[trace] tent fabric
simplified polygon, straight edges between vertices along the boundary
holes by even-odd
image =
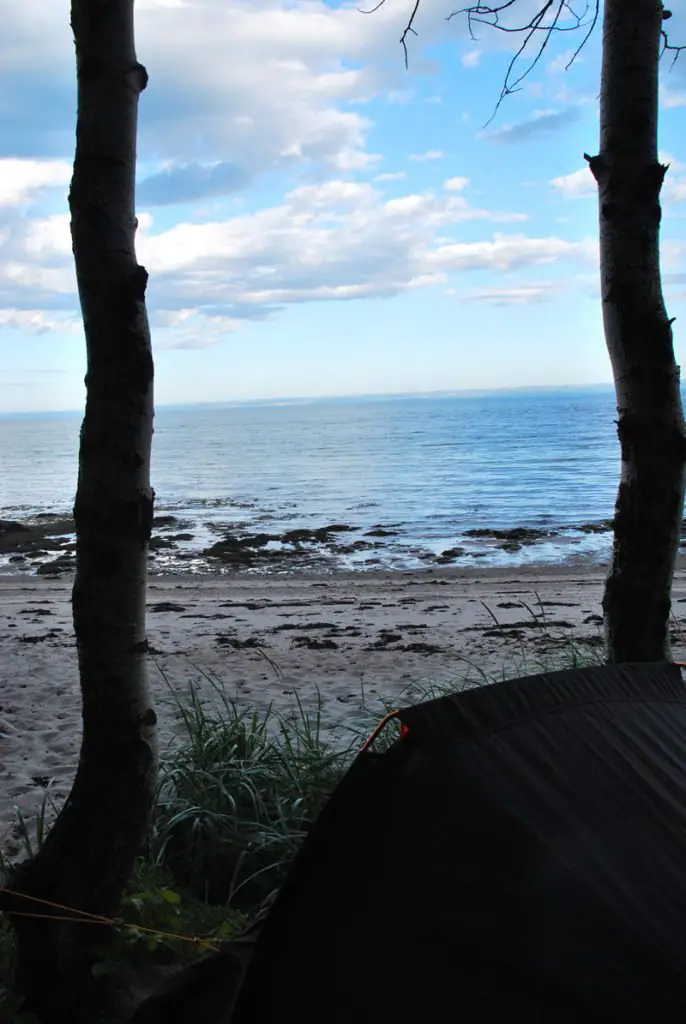
[[[302,848],[254,946],[233,1011],[233,994],[218,1017],[202,1016],[203,1024],[348,1024],[413,1021],[437,1024],[527,1020],[527,1024],[608,1024],[652,1020],[666,1024],[686,1019],[686,691],[678,667],[667,664],[603,666],[527,677],[444,697],[399,712],[406,734],[383,753],[372,749],[360,754],[328,802]],[[191,999],[182,1017],[170,1010],[154,1021],[194,1021]]]
[[[408,734],[386,753],[361,755],[333,795],[303,847],[261,934],[231,1024],[268,1024],[292,1020],[332,1022],[419,1020],[438,1023],[520,1019],[549,1022],[683,1020],[686,1013],[686,693],[678,667],[666,664],[605,666],[533,676],[445,697],[400,712]]]

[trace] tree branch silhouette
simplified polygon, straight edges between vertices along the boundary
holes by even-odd
[[[498,100],[491,116],[484,127],[492,122],[505,98],[519,91],[522,83],[539,63],[547,48],[552,34],[585,31],[581,40],[565,66],[565,71],[570,68],[594,31],[600,16],[600,0],[545,0],[537,12],[526,22],[511,24],[503,22],[507,12],[515,9],[520,0],[502,0],[501,3],[489,4],[480,2],[457,9],[447,16],[446,21],[466,15],[470,38],[476,42],[475,26],[484,26],[509,34],[524,34],[524,39],[509,63]],[[407,43],[408,35],[419,36],[414,25],[422,0],[415,0],[412,10],[399,41],[403,49],[405,69],[409,69],[409,57]],[[671,45],[667,32],[662,32],[663,45],[660,56],[667,52],[673,53],[672,67],[686,46]],[[517,68],[535,38],[537,40],[535,51],[522,71]],[[369,9],[357,8],[362,14],[372,15],[386,4],[387,0],[380,0]],[[671,11],[664,10],[663,21],[672,17]]]
[[[416,0],[413,9],[400,39],[400,43],[403,48],[405,68],[409,69],[409,58],[407,46],[407,36],[410,34],[417,36],[418,34],[414,28],[413,23],[419,8],[421,0]],[[365,10],[358,8],[359,12],[365,14],[373,14],[381,8],[387,0],[379,0],[379,2],[369,10]]]
[[[673,68],[680,54],[686,47],[683,45],[672,45],[669,40],[668,34],[664,29],[661,34],[662,40],[662,46],[660,52],[660,58],[668,51],[674,54],[670,67],[670,71]],[[663,22],[672,18],[672,12],[665,9],[662,16]]]

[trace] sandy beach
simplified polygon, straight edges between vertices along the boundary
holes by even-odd
[[[151,577],[148,592],[148,631],[151,686],[159,703],[162,746],[173,740],[176,727],[171,709],[162,699],[195,683],[209,699],[214,698],[208,675],[220,683],[228,697],[245,706],[268,707],[284,715],[295,713],[296,697],[307,711],[321,701],[323,725],[331,737],[347,735],[347,727],[381,706],[381,698],[408,704],[408,686],[481,680],[480,671],[493,678],[530,671],[537,658],[551,658],[571,637],[592,649],[600,644],[603,570],[593,567],[536,566],[513,569],[438,569],[401,572],[340,573],[331,575]],[[0,796],[0,842],[12,850],[11,828],[17,806],[28,817],[35,813],[48,780],[57,801],[67,793],[77,761],[80,727],[80,701],[70,602],[71,574],[55,578],[0,576],[0,770],[4,782]],[[686,623],[686,566],[679,566],[673,593],[675,658],[686,658],[682,630]]]

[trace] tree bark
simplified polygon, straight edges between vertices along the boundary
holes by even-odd
[[[81,433],[75,516],[77,535],[76,574],[72,598],[83,707],[83,731],[78,769],[70,795],[37,858],[18,869],[13,889],[94,914],[114,917],[145,832],[156,785],[156,718],[146,680],[145,602],[147,550],[151,530],[154,494],[149,480],[153,409],[153,363],[145,300],[147,273],[136,261],[134,201],[138,98],[148,79],[135,54],[133,0],[72,0],[71,21],[76,47],[78,105],[74,170],[70,194],[72,240],[87,348],[86,407]],[[94,944],[104,941],[103,927],[13,916],[18,944],[17,988],[25,995],[25,1005],[44,1021],[93,1022],[97,995],[90,971]],[[50,913],[52,908],[6,898],[2,909]]]
[[[658,105],[658,70],[663,8],[659,0],[605,0],[600,119],[600,155],[587,158],[599,188],[601,286],[604,330],[614,375],[621,451],[621,475],[615,509],[613,553],[603,600],[608,661],[667,661],[670,657],[669,626],[672,581],[680,537],[686,465],[686,434],[680,394],[680,371],[674,359],[672,332],[662,294],[659,257],[660,191],[667,168],[658,163],[657,146]]]

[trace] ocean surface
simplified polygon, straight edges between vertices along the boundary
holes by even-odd
[[[232,404],[160,408],[156,414],[152,472],[157,515],[173,515],[193,537],[155,555],[158,568],[200,572],[209,566],[199,553],[227,534],[265,532],[275,536],[292,529],[344,524],[357,528],[346,540],[380,528],[393,534],[375,542],[379,547],[337,555],[336,566],[349,568],[414,567],[447,549],[463,549],[449,564],[517,565],[525,563],[607,559],[610,548],[610,532],[588,532],[588,527],[611,518],[620,468],[613,391],[603,388]],[[70,514],[76,484],[79,413],[0,416],[0,518],[27,521],[39,513]],[[532,542],[504,545],[503,537],[473,536],[471,530],[510,530],[521,526],[545,531]]]

